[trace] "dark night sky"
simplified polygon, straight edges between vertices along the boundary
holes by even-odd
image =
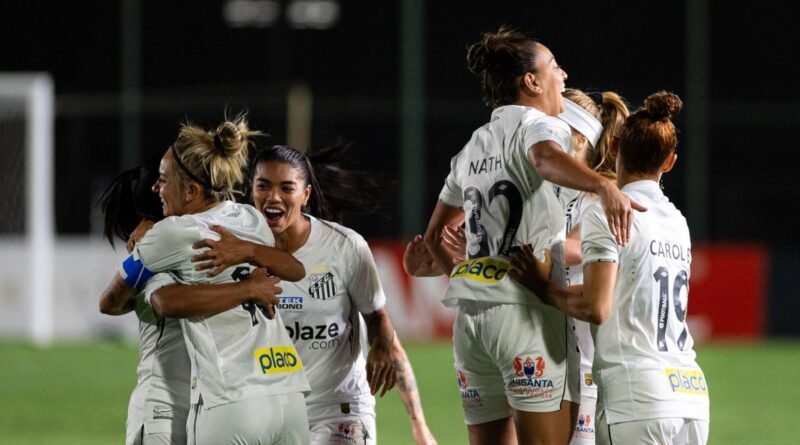
[[[222,19],[222,1],[144,0],[141,10],[142,157],[161,152],[174,138],[179,122],[187,117],[210,126],[222,118],[223,108],[248,108],[253,125],[272,134],[276,143],[285,139],[285,93],[288,85],[301,79],[313,88],[315,103],[313,145],[321,146],[342,134],[354,140],[352,153],[359,166],[395,177],[399,174],[398,112],[400,5],[398,1],[341,1],[341,19],[334,29],[322,31],[289,29],[283,20],[267,29],[232,29]],[[425,6],[425,86],[427,106],[425,165],[419,168],[427,174],[422,200],[430,211],[448,168],[448,159],[460,149],[473,130],[488,118],[489,110],[481,105],[478,81],[465,68],[466,45],[503,22],[536,32],[569,73],[568,87],[616,90],[637,107],[648,93],[665,88],[684,96],[686,89],[686,42],[684,2],[674,1],[605,1],[585,2],[454,2],[426,1]],[[711,185],[708,240],[793,243],[791,219],[778,216],[785,203],[800,200],[800,186],[780,169],[800,165],[795,133],[800,124],[797,51],[800,34],[786,3],[710,0],[710,119],[708,180]],[[121,1],[74,2],[32,1],[4,4],[2,71],[49,71],[55,80],[58,107],[56,140],[57,226],[60,233],[86,233],[92,229],[92,200],[120,168],[120,123]],[[386,218],[351,216],[346,222],[369,237],[398,237],[399,210],[394,193],[389,198]],[[674,172],[665,178],[666,191],[681,208],[687,197],[682,156]]]

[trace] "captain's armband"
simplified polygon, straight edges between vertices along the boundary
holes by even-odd
[[[141,260],[135,252],[134,252],[125,259],[122,264],[121,270],[124,281],[132,288],[139,288],[145,284],[154,274],[144,266]]]

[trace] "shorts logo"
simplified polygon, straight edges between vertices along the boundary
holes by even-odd
[[[451,274],[451,278],[465,278],[485,283],[494,283],[498,282],[504,278],[511,267],[509,263],[496,258],[486,257],[482,257],[465,261],[456,266],[455,270]]]
[[[334,297],[336,293],[334,278],[333,274],[330,272],[321,275],[313,274],[309,275],[309,278],[312,283],[309,287],[308,291],[311,297],[317,299],[326,300]]]
[[[535,365],[533,360],[529,355],[523,363],[520,357],[515,357],[514,364],[515,374],[520,377],[524,375],[530,379],[540,377],[544,374],[545,364],[543,357],[539,356],[535,358]]]
[[[263,374],[286,373],[299,371],[303,369],[303,365],[295,348],[291,346],[278,346],[261,348],[254,350],[254,356]]]
[[[304,297],[300,296],[279,296],[279,302],[276,306],[277,309],[285,311],[290,311],[297,312],[303,310],[304,301]]]
[[[591,415],[587,415],[581,414],[578,419],[574,434],[574,438],[589,441],[594,442],[595,436],[595,431],[593,426],[591,426]]]
[[[329,443],[334,444],[356,444],[357,442],[356,438],[358,434],[358,426],[353,424],[343,423],[338,424],[338,430],[331,433],[331,435]]]
[[[466,376],[462,370],[457,370],[457,381],[460,391],[463,409],[478,408],[483,406],[480,394],[476,389],[468,389],[468,382]]]
[[[691,368],[665,368],[665,374],[672,392],[695,395],[708,396],[708,390],[702,370]]]
[[[507,385],[507,389],[516,396],[549,399],[553,397],[554,391],[554,382],[550,379],[545,379],[539,378],[544,375],[546,363],[542,356],[538,356],[534,358],[527,356],[524,360],[518,356],[513,361],[514,372],[517,377],[510,380]]]
[[[459,386],[459,388],[463,390],[466,389],[468,385],[466,377],[462,371],[461,370],[457,370],[457,382]]]

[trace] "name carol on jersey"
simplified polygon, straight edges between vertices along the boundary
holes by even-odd
[[[302,363],[294,346],[277,346],[261,348],[255,350],[254,355],[260,367],[263,374],[285,373],[298,371],[303,369]]]
[[[650,245],[650,251],[651,255],[673,260],[678,260],[685,263],[691,263],[691,248],[685,247],[677,243],[667,241],[651,240]]]

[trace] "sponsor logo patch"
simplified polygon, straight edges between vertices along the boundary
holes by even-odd
[[[546,366],[546,362],[542,356],[537,356],[534,358],[530,356],[526,356],[524,361],[522,357],[518,356],[513,361],[514,372],[517,378],[512,378],[508,383],[507,387],[509,391],[518,396],[548,399],[553,397],[554,385],[552,380],[543,378]]]
[[[578,419],[575,430],[574,437],[578,439],[585,440],[594,441],[595,436],[595,432],[594,428],[592,424],[592,420],[591,415],[585,414],[587,415],[581,414]]]
[[[254,356],[263,374],[269,374],[295,372],[303,369],[303,365],[295,348],[291,346],[275,346],[256,349],[254,352]]]
[[[457,370],[457,381],[460,391],[463,409],[477,408],[483,406],[480,394],[477,390],[468,388],[468,381],[466,375],[461,370]]]
[[[338,323],[315,325],[311,326],[307,325],[302,325],[297,321],[292,325],[286,325],[285,327],[289,336],[296,345],[299,340],[307,342],[301,346],[311,349],[332,349],[337,347],[340,343],[339,335],[340,333]]]
[[[497,258],[485,257],[464,261],[457,266],[451,274],[451,278],[465,278],[485,283],[495,283],[501,281],[506,275],[511,267],[509,263]]]
[[[304,301],[304,297],[300,296],[279,296],[279,302],[276,306],[277,309],[285,311],[294,312],[298,312],[303,310]]]
[[[330,443],[333,444],[354,444],[358,443],[357,438],[362,438],[361,443],[363,443],[364,434],[362,429],[358,425],[347,423],[339,423],[337,431],[331,432]]]
[[[703,372],[699,369],[689,368],[665,368],[665,374],[672,392],[696,395],[708,396],[708,391]]]

